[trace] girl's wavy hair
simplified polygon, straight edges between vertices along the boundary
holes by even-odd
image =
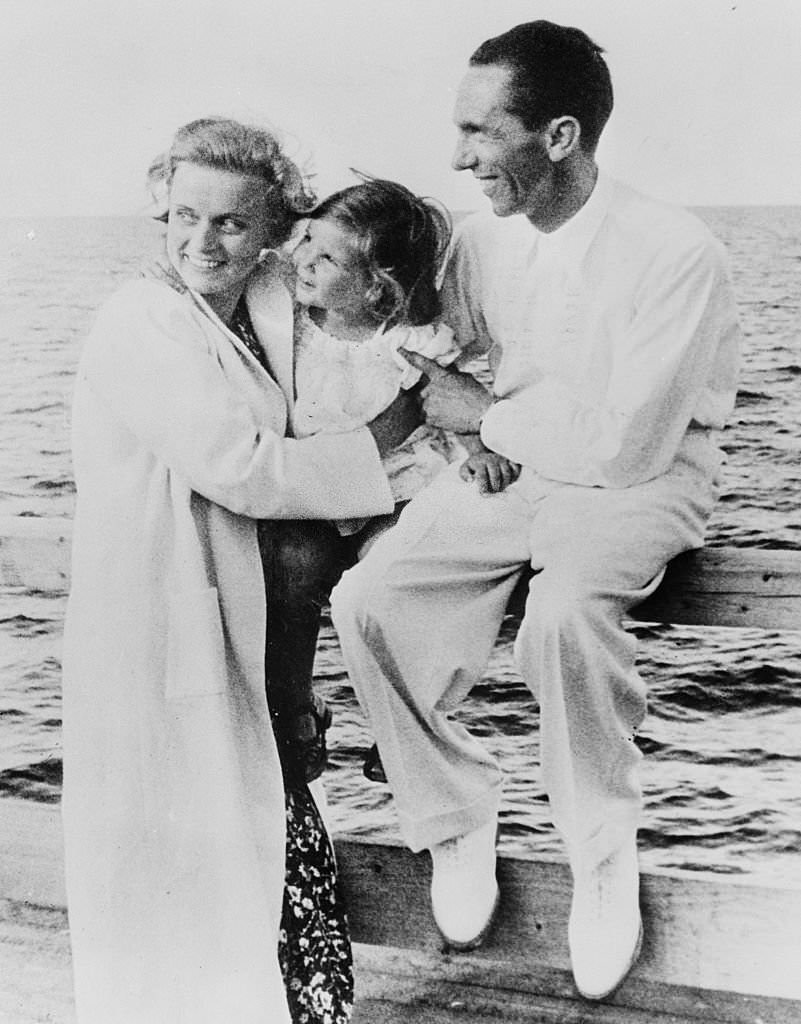
[[[278,246],[287,241],[295,224],[313,208],[316,198],[301,170],[285,153],[279,140],[272,132],[258,126],[247,125],[229,118],[211,117],[192,121],[178,129],[168,150],[152,162],[147,174],[147,182],[157,208],[156,219],[166,222],[168,217],[169,190],[177,166],[182,162],[239,173],[264,181],[265,195],[270,199],[272,232],[271,245]]]
[[[352,234],[370,280],[365,299],[377,322],[389,327],[399,324],[420,325],[429,323],[439,315],[438,277],[450,242],[451,226],[449,215],[443,206],[429,197],[419,197],[400,184],[353,171],[361,180],[359,184],[341,190],[326,198],[308,214],[310,220],[333,219]]]

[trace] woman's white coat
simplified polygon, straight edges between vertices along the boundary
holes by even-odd
[[[251,315],[276,377],[274,381],[197,296],[145,278],[126,285],[102,309],[82,355],[73,410],[73,449],[77,490],[72,579],[64,646],[64,815],[67,883],[79,1024],[283,1024],[289,1020],[275,952],[283,888],[285,824],[281,777],[264,694],[265,601],[254,519],[276,517],[341,518],[386,513],[393,502],[369,431],[299,440],[284,438],[292,393],[291,298],[271,265],[252,282],[247,295]]]

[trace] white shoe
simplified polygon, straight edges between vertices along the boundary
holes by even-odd
[[[568,936],[574,980],[579,991],[586,999],[600,1000],[611,994],[624,979],[640,954],[642,942],[642,925],[639,904],[639,877],[635,837],[599,864],[587,869],[579,868],[574,871],[574,889],[568,931]]]
[[[496,878],[496,822],[492,821],[487,825],[431,847],[432,867],[431,895],[433,915],[438,928],[449,947],[458,951],[467,951],[481,945],[490,929],[498,903],[499,893]]]

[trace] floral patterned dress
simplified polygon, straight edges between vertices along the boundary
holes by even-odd
[[[307,786],[286,789],[287,831],[286,864],[286,883],[279,946],[279,960],[286,984],[288,1001],[294,1024],[346,1024],[350,1020],[353,1000],[352,954],[344,903],[338,884],[333,854],[327,833],[313,798]]]

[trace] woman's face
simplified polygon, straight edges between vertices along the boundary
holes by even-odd
[[[260,250],[270,244],[270,209],[261,178],[185,162],[176,167],[170,187],[167,232],[167,250],[169,259],[187,285],[202,295],[224,321],[229,319],[242,293],[247,279],[258,263]]]

